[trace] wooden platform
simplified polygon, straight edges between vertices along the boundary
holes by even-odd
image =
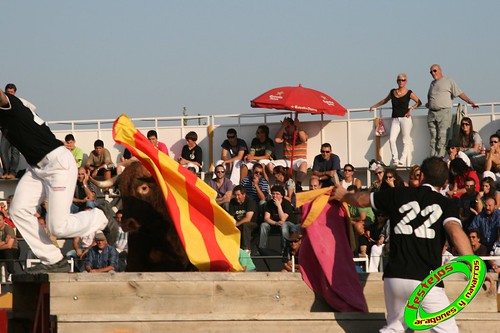
[[[13,308],[9,321],[9,332],[115,332],[119,333],[140,332],[280,332],[377,332],[385,323],[385,310],[381,274],[359,274],[370,309],[369,314],[336,313],[306,286],[299,273],[108,273],[99,274],[71,273],[34,276],[15,276]],[[480,328],[494,333],[500,326],[500,315],[497,311],[496,295],[490,295],[482,291],[477,297],[457,318],[462,332],[478,332]],[[466,281],[452,276],[446,280],[448,294],[451,298],[462,291]]]

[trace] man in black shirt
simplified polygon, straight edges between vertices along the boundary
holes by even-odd
[[[52,243],[35,216],[36,207],[48,200],[46,224],[52,235],[62,238],[71,238],[92,233],[105,228],[107,224],[107,219],[102,211],[98,209],[89,210],[75,214],[69,214],[77,178],[77,167],[71,152],[56,138],[44,121],[27,107],[16,96],[0,91],[0,127],[7,129],[8,140],[24,155],[29,165],[24,175],[18,183],[14,197],[10,207],[10,216],[35,255],[41,260],[41,264],[28,269],[28,273],[35,274],[51,272],[68,272],[70,268],[59,249]]]
[[[282,244],[285,245],[285,240],[289,238],[291,233],[295,231],[300,232],[300,227],[294,214],[294,209],[290,202],[284,198],[285,194],[285,191],[283,187],[279,185],[274,185],[271,189],[271,199],[266,202],[264,215],[264,219],[260,228],[260,241],[259,246],[262,250],[267,248],[268,235],[272,227],[279,228],[281,229],[282,237]]]
[[[229,204],[229,213],[236,221],[236,226],[241,232],[241,248],[250,254],[252,234],[258,226],[257,222],[258,212],[257,202],[247,197],[245,188],[240,185],[236,185],[233,190],[234,197]]]
[[[406,302],[413,291],[431,271],[441,266],[442,258],[442,250],[447,234],[457,250],[459,255],[473,254],[470,243],[462,228],[458,213],[458,207],[449,199],[440,194],[439,190],[444,186],[448,177],[448,169],[446,164],[441,158],[435,157],[425,159],[421,167],[421,187],[401,187],[391,188],[374,193],[360,192],[350,194],[340,186],[336,186],[332,192],[331,198],[359,207],[369,207],[386,212],[389,216],[390,222],[390,240],[391,246],[388,264],[384,272],[384,293],[387,312],[387,325],[379,332],[403,332],[407,327],[403,319]],[[447,307],[449,302],[441,282],[429,292],[421,304],[426,313],[433,313]],[[459,332],[455,320],[451,318],[439,324],[436,328],[443,332]]]

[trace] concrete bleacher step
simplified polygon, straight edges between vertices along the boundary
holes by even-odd
[[[24,332],[27,326],[32,328],[41,288],[45,290],[46,312],[59,332],[195,332],[302,332],[306,331],[333,332],[377,332],[385,323],[381,274],[360,274],[360,280],[363,286],[370,313],[335,313],[321,298],[316,296],[304,283],[299,273],[201,273],[117,273],[89,274],[85,273],[51,274],[36,276],[15,276],[14,281],[14,307],[9,320],[9,332]],[[489,320],[482,327],[493,325],[500,327],[500,316],[496,311],[496,297],[490,297],[480,294],[472,304],[456,317],[465,332],[474,332],[480,321]],[[451,291],[460,287],[451,285]]]

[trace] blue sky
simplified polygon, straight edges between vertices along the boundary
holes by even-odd
[[[445,75],[453,77],[464,91],[476,102],[500,102],[499,84],[500,72],[500,1],[341,1],[236,1],[94,1],[42,1],[28,0],[3,3],[0,28],[4,31],[0,76],[2,89],[8,81],[18,84],[18,95],[34,102],[44,120],[115,118],[122,113],[135,117],[172,116],[181,115],[183,106],[187,108],[189,115],[241,113],[253,112],[248,102],[270,88],[298,84],[324,91],[348,108],[368,107],[386,96],[400,71],[408,74],[408,85],[424,102],[431,77],[428,72],[433,63],[440,63]]]

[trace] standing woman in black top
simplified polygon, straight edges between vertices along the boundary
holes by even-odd
[[[392,104],[392,120],[389,140],[392,156],[392,161],[395,166],[400,167],[412,165],[411,164],[413,149],[413,142],[411,136],[412,123],[411,112],[422,104],[418,97],[410,90],[406,89],[407,78],[407,74],[399,74],[397,77],[397,81],[398,89],[391,89],[391,90],[387,97],[382,100],[371,107],[370,110],[374,111],[378,107],[385,104],[390,100]],[[400,159],[399,157],[396,141],[400,132],[402,133],[403,151]],[[411,98],[415,103],[411,108],[409,105]]]

